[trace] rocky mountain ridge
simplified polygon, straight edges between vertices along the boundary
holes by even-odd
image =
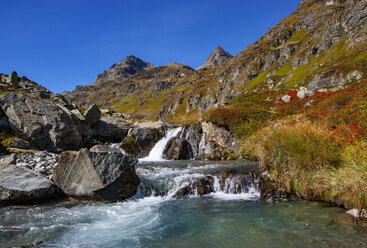
[[[197,68],[198,70],[207,68],[212,66],[216,66],[224,62],[233,57],[234,56],[223,50],[219,45],[210,55],[204,64],[204,65],[201,66]]]
[[[119,62],[114,64],[107,70],[106,70],[102,73],[97,75],[95,79],[95,84],[101,81],[107,81],[122,80],[130,77],[138,72],[143,70],[147,68],[151,68],[155,67],[155,66],[147,62],[142,61],[142,60],[132,55],[127,57],[123,60]]]
[[[322,1],[302,0],[294,12],[270,29],[257,41],[235,56],[218,65],[214,65],[205,70],[194,71],[182,74],[181,72],[163,76],[159,73],[152,74],[146,78],[139,78],[138,74],[146,70],[135,74],[135,79],[131,78],[122,82],[115,81],[111,84],[92,88],[86,86],[78,87],[70,94],[65,95],[68,100],[82,105],[96,103],[101,106],[123,112],[127,112],[140,119],[159,119],[184,123],[199,120],[204,112],[214,107],[226,106],[237,100],[249,98],[259,92],[272,92],[272,98],[266,102],[259,103],[269,107],[283,94],[293,90],[297,90],[301,86],[313,91],[348,85],[360,82],[365,79],[367,74],[363,66],[366,62],[366,57],[364,51],[366,40],[366,1]],[[89,90],[93,93],[88,95],[81,92]]]

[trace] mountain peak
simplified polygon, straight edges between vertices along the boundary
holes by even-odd
[[[108,80],[112,81],[115,80],[122,80],[130,77],[136,73],[145,69],[154,67],[155,66],[147,62],[145,62],[139,58],[133,55],[130,55],[125,58],[121,61],[112,65],[109,69],[98,75],[96,77],[95,81]]]
[[[232,55],[227,52],[222,48],[219,46],[217,46],[213,52],[210,55],[206,61],[204,65],[203,65],[196,69],[204,69],[209,67],[218,65],[233,57],[233,55]]]

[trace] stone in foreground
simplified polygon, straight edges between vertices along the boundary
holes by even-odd
[[[59,162],[55,168],[54,173],[54,182],[70,197],[83,200],[115,201],[127,199],[135,194],[140,181],[136,174],[134,165],[137,163],[137,159],[130,155],[124,154],[123,150],[100,145],[93,147],[89,152],[86,148],[79,151],[68,151],[61,153]]]
[[[13,164],[0,164],[0,204],[16,204],[33,203],[37,203],[42,200],[47,200],[52,199],[55,197],[57,186],[49,180],[43,177],[39,176],[30,170]]]

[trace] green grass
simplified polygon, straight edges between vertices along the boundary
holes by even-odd
[[[246,84],[246,88],[249,90],[253,88],[260,83],[265,81],[266,79],[266,72],[264,71],[262,72],[254,78],[248,82]]]
[[[303,29],[299,29],[301,30],[296,31],[296,33],[291,36],[285,43],[298,42],[302,41],[305,37],[307,35],[307,31]]]
[[[287,64],[285,65],[278,70],[274,75],[275,76],[284,76],[289,74],[292,70],[293,69],[291,64]]]

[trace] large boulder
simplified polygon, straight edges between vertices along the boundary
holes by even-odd
[[[94,135],[91,126],[100,120],[101,113],[97,106],[94,105],[83,115],[76,106],[68,103],[64,96],[57,94],[53,94],[46,89],[32,81],[24,77],[18,77],[15,72],[9,76],[4,74],[0,74],[0,133],[6,127],[12,130],[12,135],[6,135],[9,137],[19,137],[10,146],[21,148],[32,148],[57,152],[68,150],[78,150],[84,146],[84,140],[89,140]],[[22,140],[26,141],[25,144]]]
[[[173,137],[169,140],[163,153],[164,154],[163,158],[170,160],[188,160],[193,158],[193,155],[192,148],[190,144],[186,139],[182,139]]]
[[[102,117],[99,121],[92,126],[94,132],[93,133],[93,137],[98,140],[102,142],[108,142],[117,143],[122,142],[127,135],[130,127],[126,122],[126,121],[123,117],[116,115],[107,115]]]
[[[22,139],[29,141],[31,145],[41,150],[57,151],[69,149],[80,149],[82,138],[73,117],[73,114],[61,105],[49,98],[43,98],[39,95],[35,95],[26,93],[20,93],[16,95],[9,94],[0,96],[0,105],[2,105],[14,134]]]
[[[67,195],[73,198],[91,200],[104,200],[113,201],[124,200],[132,196],[136,193],[140,181],[136,174],[134,165],[137,163],[137,159],[130,155],[125,154],[122,149],[108,147],[108,146],[99,145],[94,147],[89,151],[86,148],[79,151],[68,151],[61,153],[59,162],[54,169],[54,181]]]
[[[237,156],[240,152],[241,147],[238,141],[231,132],[222,127],[219,127],[214,124],[210,122],[202,122],[202,129],[205,136],[205,144],[203,144],[199,155],[204,158],[215,159],[224,158],[228,158],[232,156]]]
[[[203,135],[202,128],[200,124],[186,124],[182,126],[182,130],[181,137],[185,139],[190,144],[194,158],[197,157],[200,151],[200,142],[202,141]]]
[[[85,113],[84,115],[85,121],[86,124],[90,126],[98,122],[101,117],[102,114],[101,111],[96,104],[93,104]]]
[[[37,203],[41,200],[47,200],[52,199],[56,196],[57,190],[56,185],[49,180],[40,176],[29,170],[13,164],[0,164],[0,204],[16,204],[33,203]]]

